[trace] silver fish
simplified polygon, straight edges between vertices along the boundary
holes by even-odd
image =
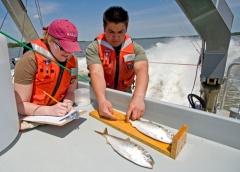
[[[143,148],[130,140],[129,138],[125,139],[124,139],[110,135],[108,134],[107,129],[108,128],[105,128],[104,133],[98,132],[100,131],[94,131],[101,135],[105,137],[106,137],[107,143],[108,144],[110,144],[114,150],[127,159],[141,166],[149,168],[153,168],[154,162],[150,154]]]
[[[151,122],[152,121],[146,122],[148,121],[134,120],[136,121],[129,120],[129,121],[132,125],[134,127],[141,132],[146,135],[152,138],[162,142],[170,144],[172,143],[173,135],[171,132],[163,127]]]

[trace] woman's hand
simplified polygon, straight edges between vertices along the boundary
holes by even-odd
[[[73,102],[71,101],[67,101],[69,102],[65,102],[63,103],[67,103],[68,108],[68,112],[70,112],[73,108],[72,104],[73,106]]]
[[[71,110],[72,106],[70,103],[66,103],[60,102],[52,106],[49,106],[49,110],[48,114],[53,116],[57,116],[59,117],[64,116]]]

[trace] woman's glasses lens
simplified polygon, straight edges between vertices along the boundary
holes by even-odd
[[[57,44],[61,51],[65,51],[56,40],[54,42]]]

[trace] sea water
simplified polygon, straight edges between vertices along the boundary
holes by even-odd
[[[134,39],[138,44],[142,45],[146,52],[149,63],[149,82],[146,97],[181,105],[186,106],[190,106],[186,95],[193,93],[199,96],[200,84],[200,76],[201,69],[196,66],[198,62],[200,54],[199,54],[201,46],[201,40],[197,37],[179,37],[177,38],[156,38]],[[240,103],[240,74],[239,65],[232,68],[229,80],[227,92],[224,105],[224,109],[228,110],[232,107],[237,108]],[[229,65],[233,62],[240,62],[240,36],[233,36],[230,42],[226,67],[225,74]],[[88,77],[88,72],[86,62],[86,47],[92,42],[79,42],[83,53],[76,53],[79,61],[79,74],[84,77]],[[22,49],[18,48],[9,49],[10,58],[16,58],[20,57],[22,53]],[[222,90],[220,91],[218,102],[222,101]],[[14,68],[13,64],[10,68]]]

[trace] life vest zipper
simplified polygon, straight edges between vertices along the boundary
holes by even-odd
[[[115,78],[114,85],[114,89],[117,90],[118,85],[119,71],[119,54],[121,53],[118,53],[116,57],[116,67]]]
[[[51,96],[54,97],[60,85],[60,83],[62,79],[64,68],[60,67],[60,72],[58,77],[57,82]],[[49,99],[48,103],[52,100],[50,99]]]

